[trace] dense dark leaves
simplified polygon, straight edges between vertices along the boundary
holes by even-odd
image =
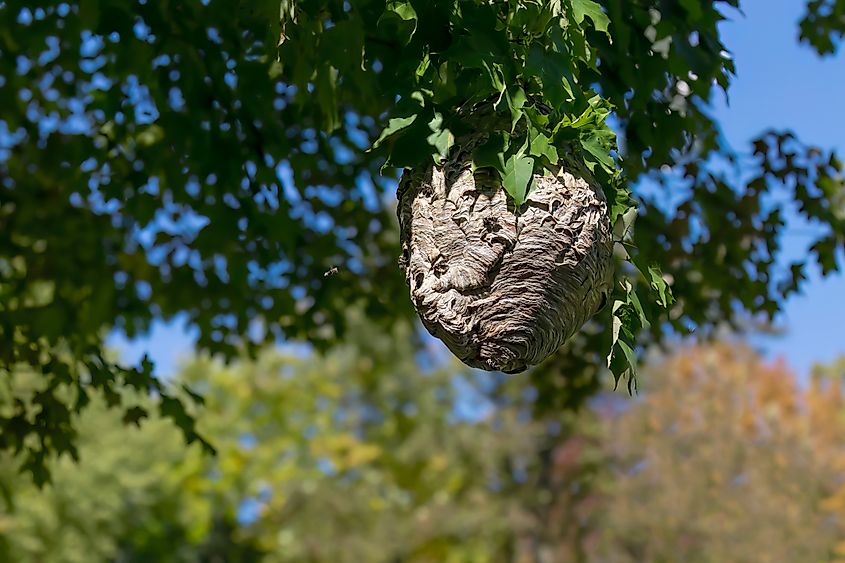
[[[700,153],[716,150],[716,130],[712,118],[706,113],[706,103],[720,90],[727,90],[736,66],[721,41],[717,25],[724,19],[724,11],[739,4],[737,0],[718,0],[671,2],[660,0],[603,0],[603,4],[612,21],[609,39],[599,34],[592,39],[598,45],[600,61],[598,74],[594,78],[602,94],[614,105],[616,116],[620,119],[621,139],[626,158],[625,170],[633,180],[643,172],[674,162],[678,154],[694,150]]]
[[[319,133],[324,118],[314,106],[295,102],[311,95],[273,76],[271,65],[278,34],[278,2],[168,3],[117,1],[0,3],[0,179],[0,370],[7,372],[17,365],[31,366],[43,375],[47,388],[32,400],[39,417],[26,417],[20,409],[3,418],[3,445],[20,449],[31,435],[41,444],[31,450],[73,451],[68,414],[82,402],[54,398],[67,387],[83,398],[88,385],[116,393],[125,384],[162,393],[166,413],[183,422],[189,439],[194,437],[181,403],[172,403],[148,369],[126,370],[105,360],[101,347],[103,330],[116,326],[132,336],[147,331],[152,320],[181,313],[200,328],[199,347],[227,355],[281,337],[303,337],[319,344],[341,332],[346,304],[364,298],[373,317],[393,316],[404,308],[391,299],[399,280],[392,257],[396,243],[380,196],[383,184],[364,152],[377,128],[362,106],[353,114],[335,105],[340,122],[331,134]],[[324,44],[345,46],[347,38],[334,38]],[[338,276],[324,277],[324,272],[337,266]]]
[[[807,10],[800,23],[800,39],[810,45],[821,55],[830,55],[836,52],[845,33],[845,0],[810,0],[807,5]]]
[[[636,328],[639,315],[659,322],[640,323],[637,342],[642,345],[660,341],[670,335],[709,337],[723,324],[742,331],[752,316],[770,324],[784,300],[799,290],[814,262],[824,276],[840,270],[845,249],[845,190],[842,164],[834,154],[801,143],[790,133],[768,132],[753,141],[753,154],[741,157],[728,152],[729,162],[690,160],[677,167],[654,173],[640,184],[639,194],[644,204],[637,222],[637,260],[659,262],[677,300],[665,315],[661,305],[645,298],[621,309]],[[618,325],[608,309],[590,322],[580,334],[559,351],[558,356],[533,372],[531,381],[540,391],[537,406],[541,411],[576,408],[599,387],[601,357]],[[807,240],[806,259],[787,262],[782,255],[787,218],[800,226]]]
[[[836,256],[845,244],[845,210],[841,203],[843,191],[842,165],[835,156],[802,144],[789,133],[768,132],[755,141],[752,157],[741,163],[742,174],[735,167],[690,161],[678,168],[679,174],[671,173],[654,175],[663,192],[645,197],[649,209],[640,219],[639,228],[653,234],[648,245],[640,238],[640,250],[645,260],[658,260],[673,281],[673,289],[680,300],[668,319],[673,328],[683,333],[701,328],[705,333],[722,321],[732,322],[740,318],[739,311],[763,314],[772,321],[783,300],[799,288],[806,263],[787,265],[780,258],[783,230],[788,216],[794,211],[815,232],[814,253],[825,275],[838,269]],[[661,205],[661,198],[671,186],[674,200],[673,206]]]

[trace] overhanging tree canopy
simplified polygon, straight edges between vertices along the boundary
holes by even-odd
[[[783,298],[801,287],[805,262],[780,273],[776,265],[785,200],[797,201],[802,215],[824,227],[811,252],[826,273],[837,269],[836,255],[845,235],[840,161],[783,133],[767,132],[756,141],[746,175],[725,172],[739,157],[721,142],[707,102],[729,84],[734,66],[719,38],[718,23],[738,1],[584,0],[455,0],[407,1],[349,0],[152,2],[143,0],[0,1],[0,371],[26,364],[43,375],[32,410],[17,408],[1,414],[2,447],[28,450],[32,469],[41,466],[46,451],[73,452],[71,413],[85,404],[89,387],[101,388],[117,404],[124,385],[162,392],[161,408],[196,438],[190,418],[145,365],[127,369],[110,362],[101,348],[104,332],[116,326],[132,336],[148,330],[152,320],[182,313],[199,329],[199,348],[229,356],[279,338],[304,338],[320,346],[341,337],[347,303],[361,300],[372,318],[389,319],[409,311],[395,264],[398,238],[383,200],[394,188],[392,166],[415,166],[445,152],[464,124],[461,110],[489,100],[510,124],[476,159],[502,174],[511,197],[521,198],[529,184],[507,170],[539,169],[562,157],[586,167],[606,190],[642,276],[622,268],[616,304],[582,333],[559,360],[570,369],[544,378],[549,402],[569,399],[558,388],[601,366],[615,342],[617,353],[671,331],[707,333],[714,324],[757,313],[775,314]],[[812,2],[802,26],[803,36],[822,53],[832,52],[842,21],[829,16],[842,2]],[[627,229],[632,204],[627,188],[647,176],[674,194],[671,208],[652,190],[636,194],[640,217],[633,232]],[[677,303],[664,312],[665,296],[662,280],[668,280]],[[620,135],[617,152],[608,117]],[[789,198],[770,198],[774,190],[788,192]],[[389,156],[385,177],[378,172]]]

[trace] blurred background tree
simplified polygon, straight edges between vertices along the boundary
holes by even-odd
[[[841,363],[820,369],[805,386],[780,364],[765,363],[747,347],[730,343],[684,348],[646,368],[649,384],[634,401],[602,392],[581,413],[539,422],[531,416],[535,390],[464,369],[451,358],[413,346],[409,325],[379,332],[359,317],[350,320],[352,338],[322,357],[293,348],[267,352],[227,367],[206,358],[189,362],[177,379],[200,384],[208,402],[196,413],[200,429],[216,437],[218,456],[206,456],[197,445],[185,449],[177,426],[153,412],[137,426],[124,427],[122,409],[108,408],[100,396],[78,418],[80,460],[50,459],[53,483],[40,490],[16,470],[21,460],[5,456],[0,467],[0,560],[21,562],[158,561],[166,562],[225,561],[419,561],[560,563],[588,561],[823,561],[841,555],[845,533],[842,484],[845,423]],[[15,378],[21,395],[33,379],[30,373]],[[149,397],[127,397],[138,409],[151,406]]]
[[[294,350],[263,353],[259,358],[226,368],[207,359],[189,363],[179,380],[197,384],[206,396],[206,405],[198,414],[200,428],[215,438],[219,454],[210,458],[195,447],[186,450],[173,423],[154,414],[137,428],[122,426],[120,409],[108,409],[100,396],[79,418],[80,463],[63,457],[50,463],[54,483],[41,491],[16,472],[16,461],[6,457],[1,479],[6,503],[0,522],[2,560],[15,561],[395,561],[489,561],[514,551],[520,490],[534,461],[536,426],[527,415],[525,400],[495,406],[490,397],[497,383],[428,353],[417,354],[408,324],[384,335],[358,319],[348,341],[322,357]],[[137,409],[146,408],[152,400],[142,397]],[[418,362],[433,366],[421,370]]]
[[[843,475],[835,463],[843,444],[842,372],[829,379],[820,377],[808,388],[800,388],[795,377],[781,364],[767,365],[749,349],[723,343],[712,347],[687,349],[652,368],[650,384],[641,401],[607,423],[609,464],[608,497],[600,552],[613,561],[754,561],[781,562],[830,560],[838,536],[837,524],[825,506]]]

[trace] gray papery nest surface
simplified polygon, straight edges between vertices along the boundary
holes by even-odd
[[[427,331],[443,341],[457,357],[471,367],[515,373],[542,362],[564,343],[605,304],[612,287],[612,237],[607,204],[601,189],[561,168],[555,175],[534,175],[534,187],[523,205],[515,210],[496,176],[481,169],[472,172],[470,160],[463,151],[441,166],[429,166],[426,170],[405,172],[400,183],[398,213],[400,223],[403,267],[413,303]]]

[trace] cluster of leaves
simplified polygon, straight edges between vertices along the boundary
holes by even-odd
[[[568,2],[545,2],[522,0],[513,3],[459,2],[440,15],[443,23],[438,28],[419,18],[411,2],[391,2],[380,21],[398,18],[407,23],[392,40],[403,47],[403,57],[420,62],[416,68],[407,68],[406,84],[374,148],[384,145],[388,155],[386,165],[409,168],[424,166],[433,157],[436,164],[446,158],[453,142],[474,134],[487,137],[470,155],[475,168],[489,167],[497,170],[503,186],[518,208],[524,202],[535,175],[560,164],[566,156],[575,153],[569,164],[598,174],[609,188],[617,170],[612,155],[615,148],[615,135],[604,122],[611,111],[606,103],[590,89],[590,84],[578,78],[590,71],[596,72],[596,52],[585,39],[588,27],[607,34],[609,21],[599,5],[591,0]],[[491,106],[494,114],[485,116],[485,120],[471,118]]]
[[[611,20],[609,39],[600,33],[592,37],[599,59],[599,73],[592,78],[601,94],[613,105],[624,160],[623,166],[628,178],[635,183],[643,174],[658,170],[664,165],[673,166],[693,153],[703,160],[710,153],[725,150],[718,142],[718,129],[708,109],[709,102],[716,95],[728,91],[736,67],[720,36],[719,25],[726,17],[725,13],[739,6],[739,0],[713,0],[668,2],[664,0],[604,0],[602,4]]]
[[[821,55],[830,55],[836,52],[845,33],[845,0],[809,0],[807,10],[800,23],[800,39],[808,43]]]
[[[837,255],[845,246],[845,214],[842,164],[835,154],[804,145],[791,134],[771,131],[754,140],[753,154],[747,162],[733,161],[734,166],[715,171],[692,160],[671,174],[655,176],[656,183],[665,189],[675,187],[675,208],[662,210],[650,197],[651,209],[640,218],[640,224],[665,234],[640,251],[643,259],[660,259],[678,295],[683,295],[682,302],[669,321],[677,331],[702,329],[705,333],[732,308],[758,312],[773,321],[783,300],[798,291],[812,259],[817,263],[822,274],[827,275],[838,270]],[[775,267],[783,242],[779,235],[789,212],[794,213],[810,227],[813,237],[806,257],[779,268]],[[689,289],[692,285],[698,289],[698,295]],[[741,164],[742,174],[737,171],[736,164]]]
[[[153,320],[181,314],[200,329],[199,347],[226,355],[281,337],[306,338],[319,345],[341,332],[345,307],[364,296],[373,318],[405,314],[394,298],[402,283],[394,264],[397,244],[373,168],[361,157],[377,127],[364,111],[344,114],[344,125],[330,136],[322,134],[291,86],[269,74],[278,35],[278,2],[161,3],[114,0],[107,2],[46,2],[0,3],[0,178],[0,374],[26,365],[42,375],[46,387],[33,398],[36,417],[17,407],[0,418],[2,447],[30,449],[34,468],[40,466],[44,449],[73,452],[69,413],[83,408],[88,388],[101,389],[116,401],[125,385],[169,397],[148,366],[126,369],[108,360],[101,347],[105,331],[116,327],[131,337],[148,331]],[[181,402],[165,401],[175,418],[184,423],[189,440],[195,437]],[[264,332],[249,330],[259,317],[266,320]],[[340,275],[324,279],[323,272],[339,266]],[[66,400],[65,385],[74,388],[74,401]]]
[[[647,299],[635,289],[615,299],[612,309],[594,319],[555,359],[532,375],[533,384],[545,389],[541,403],[552,409],[566,408],[574,399],[596,391],[601,373],[592,367],[603,359],[596,351],[608,349],[607,330],[629,337],[612,348],[610,363],[625,353],[633,359],[635,350],[629,343],[643,344],[673,334],[712,337],[721,325],[741,332],[750,319],[740,312],[750,313],[765,324],[774,322],[784,300],[797,293],[814,265],[823,276],[839,271],[838,256],[845,248],[845,195],[842,163],[834,153],[803,144],[790,133],[770,131],[755,139],[750,157],[728,154],[728,161],[718,166],[692,159],[646,178],[650,188],[639,195],[643,205],[637,219],[636,253],[630,257],[645,273],[655,299]],[[804,223],[808,240],[806,254],[786,263],[781,256],[784,243],[782,236],[788,217]],[[661,281],[671,283],[672,295],[662,291]],[[633,243],[628,233],[621,246],[626,248]],[[635,284],[639,278],[633,276],[620,284]],[[661,274],[648,266],[660,263]],[[573,380],[559,374],[580,374]],[[625,334],[632,326],[641,332]]]

